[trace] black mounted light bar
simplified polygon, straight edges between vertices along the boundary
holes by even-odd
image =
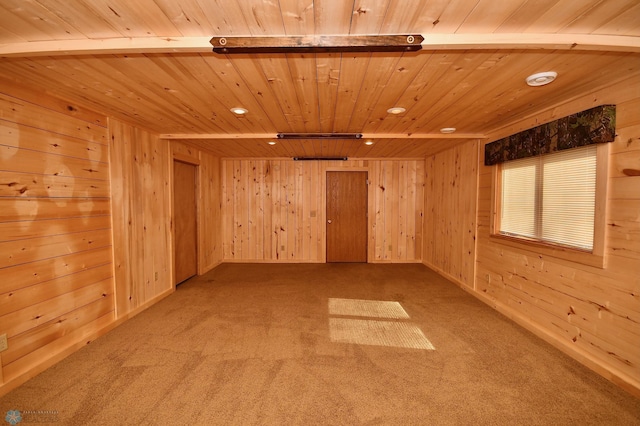
[[[295,161],[347,161],[349,157],[293,157],[294,162]]]
[[[315,53],[338,52],[398,52],[417,51],[422,48],[423,36],[419,34],[410,34],[408,35],[330,35],[287,36],[269,37],[251,37],[219,36],[213,37],[210,41],[213,47],[213,52],[220,54],[249,53]]]
[[[359,133],[278,133],[277,136],[278,139],[361,139],[363,134]]]

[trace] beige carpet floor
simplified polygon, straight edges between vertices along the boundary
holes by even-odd
[[[0,399],[1,418],[9,409],[23,412],[23,422],[48,421],[60,425],[534,425],[640,425],[640,401],[576,362],[421,265],[334,264],[271,265],[223,264],[204,276],[186,281],[175,293]]]

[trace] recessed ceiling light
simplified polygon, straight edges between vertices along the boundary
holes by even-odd
[[[240,107],[235,107],[230,109],[231,111],[232,112],[237,115],[243,115],[247,113],[248,111],[247,109]]]
[[[387,110],[388,113],[393,114],[400,114],[406,111],[406,109],[402,107],[392,107]]]
[[[440,131],[441,133],[446,134],[454,133],[457,129],[454,127],[444,127],[446,128],[441,128]]]
[[[369,146],[374,144],[374,142],[372,141],[367,141],[366,140],[365,145],[369,145]]]
[[[530,86],[536,87],[537,86],[542,86],[550,83],[556,79],[558,73],[551,71],[545,72],[538,73],[531,75],[526,78],[526,83]]]
[[[269,141],[268,144],[271,145],[276,145],[276,142],[274,141]]]

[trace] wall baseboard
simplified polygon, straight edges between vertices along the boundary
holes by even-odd
[[[451,276],[440,269],[425,262],[425,266],[433,270],[445,278],[451,281],[470,294],[527,330],[580,363],[623,389],[635,397],[640,398],[640,382],[629,376],[603,364],[589,354],[572,346],[567,342],[563,341],[558,338],[512,309],[484,294],[475,290],[474,288]]]
[[[81,334],[78,336],[69,335],[74,338],[64,348],[57,352],[52,353],[51,356],[41,360],[38,364],[24,373],[19,375],[0,385],[0,398],[21,385],[72,354],[88,344],[94,341],[141,312],[173,293],[176,288],[171,288],[139,307],[133,311],[115,319],[103,327],[86,335]]]

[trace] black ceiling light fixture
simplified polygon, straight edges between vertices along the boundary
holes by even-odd
[[[294,162],[295,161],[347,161],[349,157],[293,157]]]
[[[213,47],[213,52],[220,54],[247,53],[314,53],[337,52],[398,52],[417,51],[422,48],[423,36],[419,34],[406,34],[404,35],[323,35],[289,36],[244,37],[228,36],[218,36],[211,38],[210,42]]]
[[[278,133],[277,136],[278,139],[361,139],[363,134],[359,133]]]

